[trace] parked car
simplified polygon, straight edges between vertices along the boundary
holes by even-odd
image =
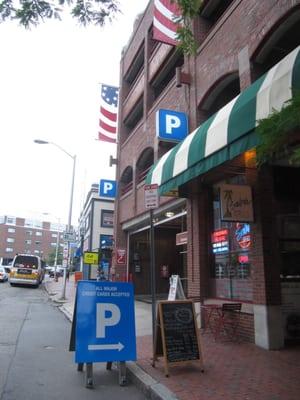
[[[4,267],[2,266],[0,266],[0,282],[4,282],[8,280],[8,273],[6,272]]]
[[[62,277],[64,273],[64,269],[61,267],[57,266],[56,273],[57,277]],[[50,267],[52,268],[48,271],[49,273],[49,277],[54,277],[55,273],[55,267]]]

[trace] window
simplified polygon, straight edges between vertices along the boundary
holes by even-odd
[[[40,221],[29,219],[25,219],[25,224],[23,224],[27,227],[42,228],[42,222]]]
[[[144,108],[143,100],[143,96],[141,96],[137,101],[130,112],[126,117],[124,121],[124,126],[126,129],[128,134],[130,134],[141,120],[143,116]]]
[[[24,233],[27,235],[31,236],[32,235],[32,231],[28,230]]]
[[[9,243],[14,243],[15,241],[15,239],[14,238],[10,238],[8,237],[6,241]]]
[[[39,254],[41,252],[38,250],[34,250],[35,255],[36,254]]]
[[[16,225],[16,217],[12,217],[8,216],[6,218],[6,224],[15,225]]]
[[[41,243],[41,241],[35,241],[36,246],[37,245],[40,245]]]
[[[161,68],[157,74],[154,78],[151,83],[151,87],[153,94],[153,100],[158,98],[162,93],[170,82],[175,78],[176,74],[176,68],[181,67],[184,63],[184,59],[183,55],[178,52],[174,51],[172,56],[168,58],[166,62]]]
[[[52,242],[51,245],[52,247],[56,247],[56,243],[54,242]]]
[[[251,264],[251,260],[250,253],[252,241],[251,230],[251,224],[242,222],[226,222],[221,220],[221,209],[219,189],[221,182],[214,186],[213,191],[214,200],[213,201],[213,229],[210,233],[211,248],[212,260],[213,258],[211,274],[213,281],[211,287],[212,292],[211,296],[215,297],[251,301],[252,297]],[[245,175],[239,175],[225,182],[235,184],[245,184]]]
[[[36,234],[36,236],[42,236],[42,232],[38,231],[34,234]]]
[[[53,238],[57,238],[58,235],[54,233],[55,234],[51,234],[52,239]]]
[[[8,233],[15,233],[15,228],[8,228]]]
[[[114,212],[111,210],[101,210],[101,227],[113,227],[113,222]]]
[[[101,234],[100,236],[100,240],[99,247],[101,249],[112,248],[113,246],[113,236],[111,235],[105,235]]]
[[[10,253],[14,252],[14,249],[12,248],[8,248],[10,247],[6,248],[6,250],[4,250],[8,253]]]
[[[85,220],[85,231],[87,231],[90,227],[90,213]]]
[[[133,170],[131,166],[128,166],[122,174],[120,181],[119,189],[121,194],[122,195],[123,195],[129,192],[133,189]]]
[[[28,245],[32,243],[31,239],[27,239],[29,240],[25,240],[25,244],[29,244]]]
[[[209,0],[204,3],[204,7],[201,10],[201,15],[205,18],[206,18],[214,24],[216,23],[233,1],[234,0],[217,0],[213,1]]]

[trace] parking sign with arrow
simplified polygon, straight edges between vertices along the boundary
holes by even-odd
[[[78,281],[76,312],[76,326],[75,359],[75,363],[83,363],[136,360],[136,346],[135,325],[133,285],[129,283],[111,282],[103,281]]]

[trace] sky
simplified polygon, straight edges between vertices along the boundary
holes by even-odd
[[[5,215],[67,223],[69,211],[73,162],[72,156],[76,155],[76,163],[72,223],[76,225],[87,194],[93,183],[99,183],[100,179],[115,179],[115,166],[109,167],[109,155],[116,156],[116,145],[97,141],[98,131],[100,94],[100,83],[119,86],[120,61],[122,49],[128,43],[136,16],[145,10],[149,0],[119,0],[122,13],[118,15],[117,19],[103,27],[81,27],[67,15],[63,21],[47,21],[35,28],[27,30],[13,22],[0,23],[0,152],[0,216]],[[36,138],[54,143],[63,148],[70,156],[51,144],[40,145],[33,142]]]

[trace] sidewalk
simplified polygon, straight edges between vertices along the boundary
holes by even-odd
[[[165,378],[163,359],[156,363],[155,369],[151,366],[152,348],[152,338],[151,305],[136,301],[135,305],[138,361],[126,363],[129,377],[150,399],[212,400],[298,400],[300,396],[300,346],[277,351],[266,351],[252,344],[230,343],[216,342],[208,335],[202,336],[201,341],[205,372],[201,373],[196,362],[184,365],[170,366],[170,376]],[[66,302],[62,302],[61,310],[72,321],[76,288],[73,276],[70,276],[70,280],[66,286]],[[50,297],[57,302],[62,290],[62,278],[57,282],[47,277],[45,283],[46,289]]]

